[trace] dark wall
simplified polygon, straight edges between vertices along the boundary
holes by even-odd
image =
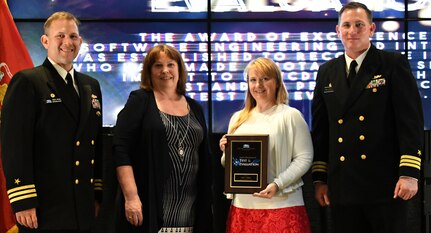
[[[431,130],[425,133],[425,144],[423,156],[423,178],[420,182],[419,193],[409,203],[409,233],[427,233],[431,232],[430,223],[431,225],[431,140]],[[113,233],[115,224],[115,202],[118,186],[115,176],[115,170],[113,162],[112,150],[112,128],[105,128],[104,137],[104,197],[100,215],[97,221],[94,233]],[[231,200],[227,200],[223,194],[224,186],[224,169],[219,162],[222,154],[218,146],[222,134],[214,134],[210,136],[210,140],[212,151],[213,178],[214,196],[213,194],[214,227],[215,233],[221,233],[225,232],[225,224]],[[311,225],[312,233],[332,233],[331,220],[329,216],[330,208],[320,208],[314,200],[314,193],[310,170],[303,178],[304,182],[303,191],[304,199]]]

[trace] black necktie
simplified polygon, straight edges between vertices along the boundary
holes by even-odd
[[[352,84],[354,81],[354,79],[356,75],[356,68],[358,64],[357,63],[354,59],[350,64],[348,77],[348,81],[349,85],[353,85]]]
[[[67,85],[68,88],[71,92],[72,93],[76,96],[74,97],[78,97],[76,90],[74,87],[72,77],[70,73],[67,73],[66,77]]]
[[[67,85],[69,89],[74,91],[76,92],[75,88],[74,87],[72,77],[70,73],[67,73],[66,77]]]

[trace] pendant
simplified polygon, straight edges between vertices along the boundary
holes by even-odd
[[[181,147],[179,147],[178,149],[178,153],[182,158],[184,155],[184,149]]]

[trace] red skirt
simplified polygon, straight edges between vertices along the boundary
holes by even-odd
[[[227,221],[226,232],[229,233],[257,233],[255,232],[263,233],[311,233],[309,220],[304,206],[298,206],[275,209],[249,209],[239,208],[231,205]]]

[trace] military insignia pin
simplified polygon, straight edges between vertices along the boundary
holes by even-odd
[[[92,99],[92,105],[93,109],[100,109],[101,108],[100,103],[98,100],[99,99]]]
[[[96,95],[92,94],[91,97],[92,105],[93,109],[101,109],[101,106],[99,100],[98,100]]]

